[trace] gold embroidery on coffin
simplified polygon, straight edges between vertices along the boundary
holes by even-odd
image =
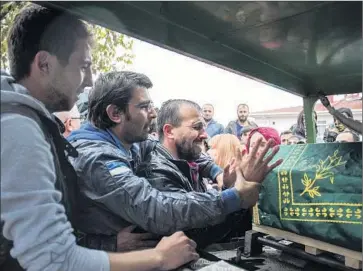
[[[361,218],[362,216],[362,203],[340,203],[336,202],[298,203],[294,201],[293,185],[292,178],[292,170],[299,161],[302,155],[308,146],[309,145],[297,145],[287,158],[283,164],[279,167],[278,172],[279,196],[279,201],[280,219],[305,222],[323,222],[349,224],[362,224]],[[346,161],[341,161],[341,157],[338,156],[338,151],[335,151],[334,154],[323,161],[323,166],[331,165],[327,168],[332,169],[332,164],[335,167],[345,164]],[[322,175],[330,179],[330,183],[334,183],[334,178],[332,181],[331,177],[334,177],[333,173]],[[310,184],[309,190],[316,186]],[[313,196],[317,196],[315,192]],[[310,199],[314,197],[309,196]],[[307,191],[306,186],[303,184]],[[281,169],[282,165],[284,169]],[[319,191],[317,192],[321,195]]]
[[[310,198],[314,198],[316,196],[321,196],[319,189],[321,187],[315,185],[317,181],[322,180],[329,178],[329,179],[332,185],[334,182],[334,173],[330,170],[345,164],[347,162],[345,161],[340,161],[342,160],[342,156],[338,156],[338,150],[336,150],[333,156],[328,156],[324,161],[320,160],[318,165],[313,165],[316,169],[315,175],[314,179],[310,178],[305,172],[302,182],[305,188],[303,192],[299,195],[302,196],[306,193],[308,193],[310,197]]]

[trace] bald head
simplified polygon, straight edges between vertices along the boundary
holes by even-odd
[[[338,134],[336,138],[336,142],[342,143],[347,142],[354,142],[358,141],[356,137],[352,132],[346,131],[344,132],[342,132]]]
[[[57,118],[61,120],[65,127],[65,132],[63,133],[64,137],[67,137],[73,130],[77,130],[80,128],[81,124],[80,117],[80,113],[77,106],[76,105],[69,111],[57,112],[53,114],[57,117]]]
[[[58,118],[64,123],[67,119],[72,118],[80,118],[80,113],[77,106],[76,105],[69,111],[57,112],[53,114]]]

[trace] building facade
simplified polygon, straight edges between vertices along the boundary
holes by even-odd
[[[299,114],[304,108],[301,106],[297,106],[295,107],[289,107],[257,112],[250,113],[250,117],[254,119],[256,123],[260,126],[264,126],[273,127],[280,133],[288,129],[297,122],[297,118]],[[345,95],[344,99],[337,100],[333,97],[329,97],[330,102],[335,109],[342,108],[350,108],[352,111],[354,119],[362,121],[362,100],[361,95]],[[318,124],[317,138],[322,140],[324,132],[327,126],[333,123],[333,117],[329,113],[325,107],[318,101],[315,106],[315,110],[317,113],[317,126]]]

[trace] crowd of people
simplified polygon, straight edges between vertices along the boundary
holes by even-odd
[[[261,148],[262,143],[259,139],[248,154],[237,153],[235,158],[224,168],[217,165],[210,156],[202,152],[207,134],[201,108],[195,102],[184,100],[169,100],[156,112],[148,91],[152,86],[152,81],[145,75],[133,72],[117,71],[101,75],[93,85],[91,67],[92,61],[90,52],[94,42],[85,24],[74,16],[32,4],[23,9],[15,18],[7,39],[10,73],[1,71],[1,160],[1,215],[0,270],[170,270],[199,258],[197,248],[242,235],[249,222],[245,213],[257,202],[260,187],[267,174],[283,161],[270,162],[279,150],[276,146],[268,156],[264,155],[275,145],[271,140]],[[74,106],[79,95],[87,87],[92,87],[88,104],[88,116],[85,122]],[[157,140],[150,135],[150,129],[157,116]],[[207,185],[211,182],[217,184],[214,189]]]
[[[9,32],[8,47],[11,74],[1,71],[1,160],[1,223],[0,270],[171,270],[199,258],[197,250],[217,242],[227,242],[251,229],[252,217],[251,209],[257,202],[261,185],[267,174],[282,163],[281,159],[271,162],[279,150],[279,145],[299,143],[295,132],[279,134],[274,128],[260,127],[248,120],[249,106],[242,103],[237,109],[238,120],[230,122],[226,128],[213,120],[214,110],[211,104],[201,106],[191,100],[177,99],[168,100],[156,111],[149,92],[153,85],[152,80],[142,73],[117,71],[101,74],[93,84],[91,69],[92,60],[90,52],[94,41],[85,24],[71,15],[30,4],[17,15]],[[78,96],[85,87],[92,87],[88,100],[87,119],[83,118],[75,104]]]
[[[203,107],[203,117],[207,126],[206,131],[208,135],[206,142],[222,141],[224,140],[236,143],[238,139],[242,149],[246,149],[251,134],[256,132],[260,133],[259,130],[264,129],[266,134],[262,135],[264,139],[273,138],[276,143],[283,145],[306,144],[307,140],[305,130],[304,113],[303,111],[299,113],[296,124],[292,125],[290,129],[282,132],[279,136],[277,130],[271,127],[260,127],[254,122],[249,119],[249,106],[246,104],[240,104],[237,108],[237,119],[229,122],[225,129],[222,124],[221,124],[214,120],[214,108],[212,104],[205,104]],[[360,141],[359,134],[355,131],[349,128],[339,121],[337,118],[333,117],[334,123],[326,128],[324,135],[324,142],[356,142]],[[342,114],[347,118],[353,120],[353,115],[351,109],[347,108],[340,108],[336,110]],[[315,131],[317,132],[317,115],[314,110]],[[226,135],[233,135],[233,139],[229,136]],[[214,140],[213,141],[214,137],[219,138]]]

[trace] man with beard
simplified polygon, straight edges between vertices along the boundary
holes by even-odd
[[[249,112],[249,108],[247,104],[239,104],[237,108],[237,113],[238,119],[234,121],[230,121],[225,130],[225,133],[233,134],[239,138],[240,140],[241,138],[241,133],[242,129],[246,126],[250,126],[252,128],[256,128],[257,124],[252,121],[248,121]]]
[[[68,161],[68,156],[78,154],[61,135],[54,117],[51,113],[59,111],[68,111],[74,106],[78,95],[85,87],[92,85],[91,62],[91,49],[92,39],[86,25],[72,15],[30,4],[18,13],[12,23],[7,40],[11,75],[1,71],[1,225],[0,248],[0,270],[9,271],[30,270],[34,271],[57,270],[85,270],[89,271],[130,270],[170,270],[197,258],[195,243],[180,232],[161,241],[155,249],[126,253],[109,253],[85,248],[76,244],[73,228],[76,224],[78,204],[74,202],[79,191],[74,187],[77,182],[76,173]]]
[[[203,141],[207,138],[206,125],[202,114],[202,110],[198,104],[188,100],[176,99],[165,102],[160,109],[158,116],[158,131],[160,144],[154,144],[153,149],[145,158],[145,161],[140,164],[137,170],[137,175],[147,178],[153,187],[161,191],[170,191],[184,193],[194,191],[202,193],[207,192],[207,182],[201,175],[197,161],[202,158]],[[211,243],[218,241],[228,241],[233,237],[242,236],[246,230],[251,228],[245,228],[244,211],[239,211],[228,216],[223,222],[213,226],[208,226],[206,222],[203,228],[189,230],[185,233],[198,244],[198,247],[203,247]],[[235,177],[231,173],[230,180],[225,177],[224,184],[233,183]]]
[[[117,234],[131,225],[138,226],[137,232],[146,231],[159,236],[168,235],[176,231],[213,225],[225,220],[226,216],[243,208],[247,208],[257,202],[260,184],[268,173],[282,161],[267,165],[279,149],[274,149],[271,155],[264,160],[255,158],[255,154],[245,157],[239,165],[243,170],[244,179],[238,166],[234,186],[222,192],[213,190],[202,193],[193,192],[192,188],[188,192],[172,191],[167,192],[152,188],[147,179],[135,175],[135,170],[159,142],[152,139],[147,140],[150,123],[157,116],[147,89],[153,87],[150,79],[142,74],[125,71],[121,72],[112,72],[99,76],[89,97],[89,123],[71,134],[68,139],[78,151],[79,156],[71,161],[79,175],[79,184],[82,197],[79,201],[80,212],[78,229],[83,233],[85,246],[96,248],[102,243],[110,251],[132,245],[118,242]],[[221,169],[212,162],[206,155],[197,160],[198,174],[214,179],[223,175]],[[150,247],[154,242],[146,242],[152,237],[141,232],[138,244]],[[204,124],[193,124],[193,129],[204,129]],[[160,180],[171,181],[175,176],[170,175]],[[163,169],[159,163],[153,170]]]
[[[217,122],[213,119],[214,113],[214,108],[212,104],[207,104],[203,105],[203,111],[202,109],[203,115],[203,117],[206,123],[206,131],[209,137],[210,138],[211,138],[216,135],[225,133],[224,132],[224,128],[223,125]]]

